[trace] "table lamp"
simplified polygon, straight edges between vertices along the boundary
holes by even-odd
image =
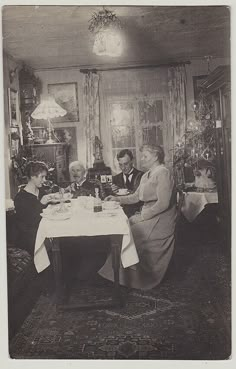
[[[61,117],[66,115],[67,111],[63,109],[60,105],[57,104],[53,97],[49,96],[42,98],[41,102],[40,103],[36,108],[31,115],[33,119],[44,119],[48,121],[48,139],[46,143],[49,144],[55,143],[55,142],[52,138],[53,127],[51,121],[52,118]]]

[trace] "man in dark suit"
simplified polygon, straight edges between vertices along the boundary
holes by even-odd
[[[143,172],[136,169],[133,165],[133,155],[131,151],[127,149],[123,149],[117,154],[117,158],[120,168],[122,172],[117,175],[113,176],[112,185],[112,190],[115,195],[118,191],[121,187],[122,189],[126,188],[130,193],[135,192],[139,185]],[[140,211],[141,205],[142,207],[142,202],[137,203],[139,204],[125,205],[123,207],[124,211],[128,217],[129,217],[135,214],[135,212]]]

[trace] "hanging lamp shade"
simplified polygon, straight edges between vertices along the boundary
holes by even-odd
[[[122,51],[122,40],[117,30],[107,29],[100,31],[96,33],[94,42],[93,51],[96,55],[105,55],[113,57],[117,57],[121,55]]]
[[[65,116],[68,112],[64,109],[58,104],[56,102],[53,97],[49,96],[47,98],[43,98],[39,105],[36,108],[31,115],[33,119],[51,119],[53,118]]]
[[[96,55],[103,56],[117,57],[121,55],[123,47],[122,37],[120,31],[121,27],[121,23],[120,21],[114,12],[103,7],[103,9],[97,12],[93,13],[92,17],[89,21],[89,30],[94,36],[94,42],[93,51]]]

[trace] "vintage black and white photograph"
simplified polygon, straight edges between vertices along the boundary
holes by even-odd
[[[7,302],[7,340],[9,360],[16,359],[46,359],[79,360],[100,360],[101,365],[108,360],[151,361],[230,361],[232,353],[231,330],[231,54],[230,42],[231,8],[225,5],[104,5],[26,5],[2,5],[4,132],[5,227],[6,239],[3,243]]]

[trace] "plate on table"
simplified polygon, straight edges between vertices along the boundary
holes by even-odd
[[[65,211],[59,211],[60,209],[60,205],[50,205],[45,209],[43,211],[40,215],[44,218],[46,218],[50,220],[62,220],[69,219],[72,215],[70,204],[64,204],[65,206]]]
[[[61,212],[63,213],[58,212],[46,213],[41,213],[40,215],[44,218],[48,219],[49,220],[64,220],[69,219],[72,215],[73,214],[69,211],[67,212]]]
[[[104,210],[101,212],[96,213],[97,216],[102,217],[112,217],[117,215],[119,213],[112,211],[114,212],[106,210],[104,212]]]

